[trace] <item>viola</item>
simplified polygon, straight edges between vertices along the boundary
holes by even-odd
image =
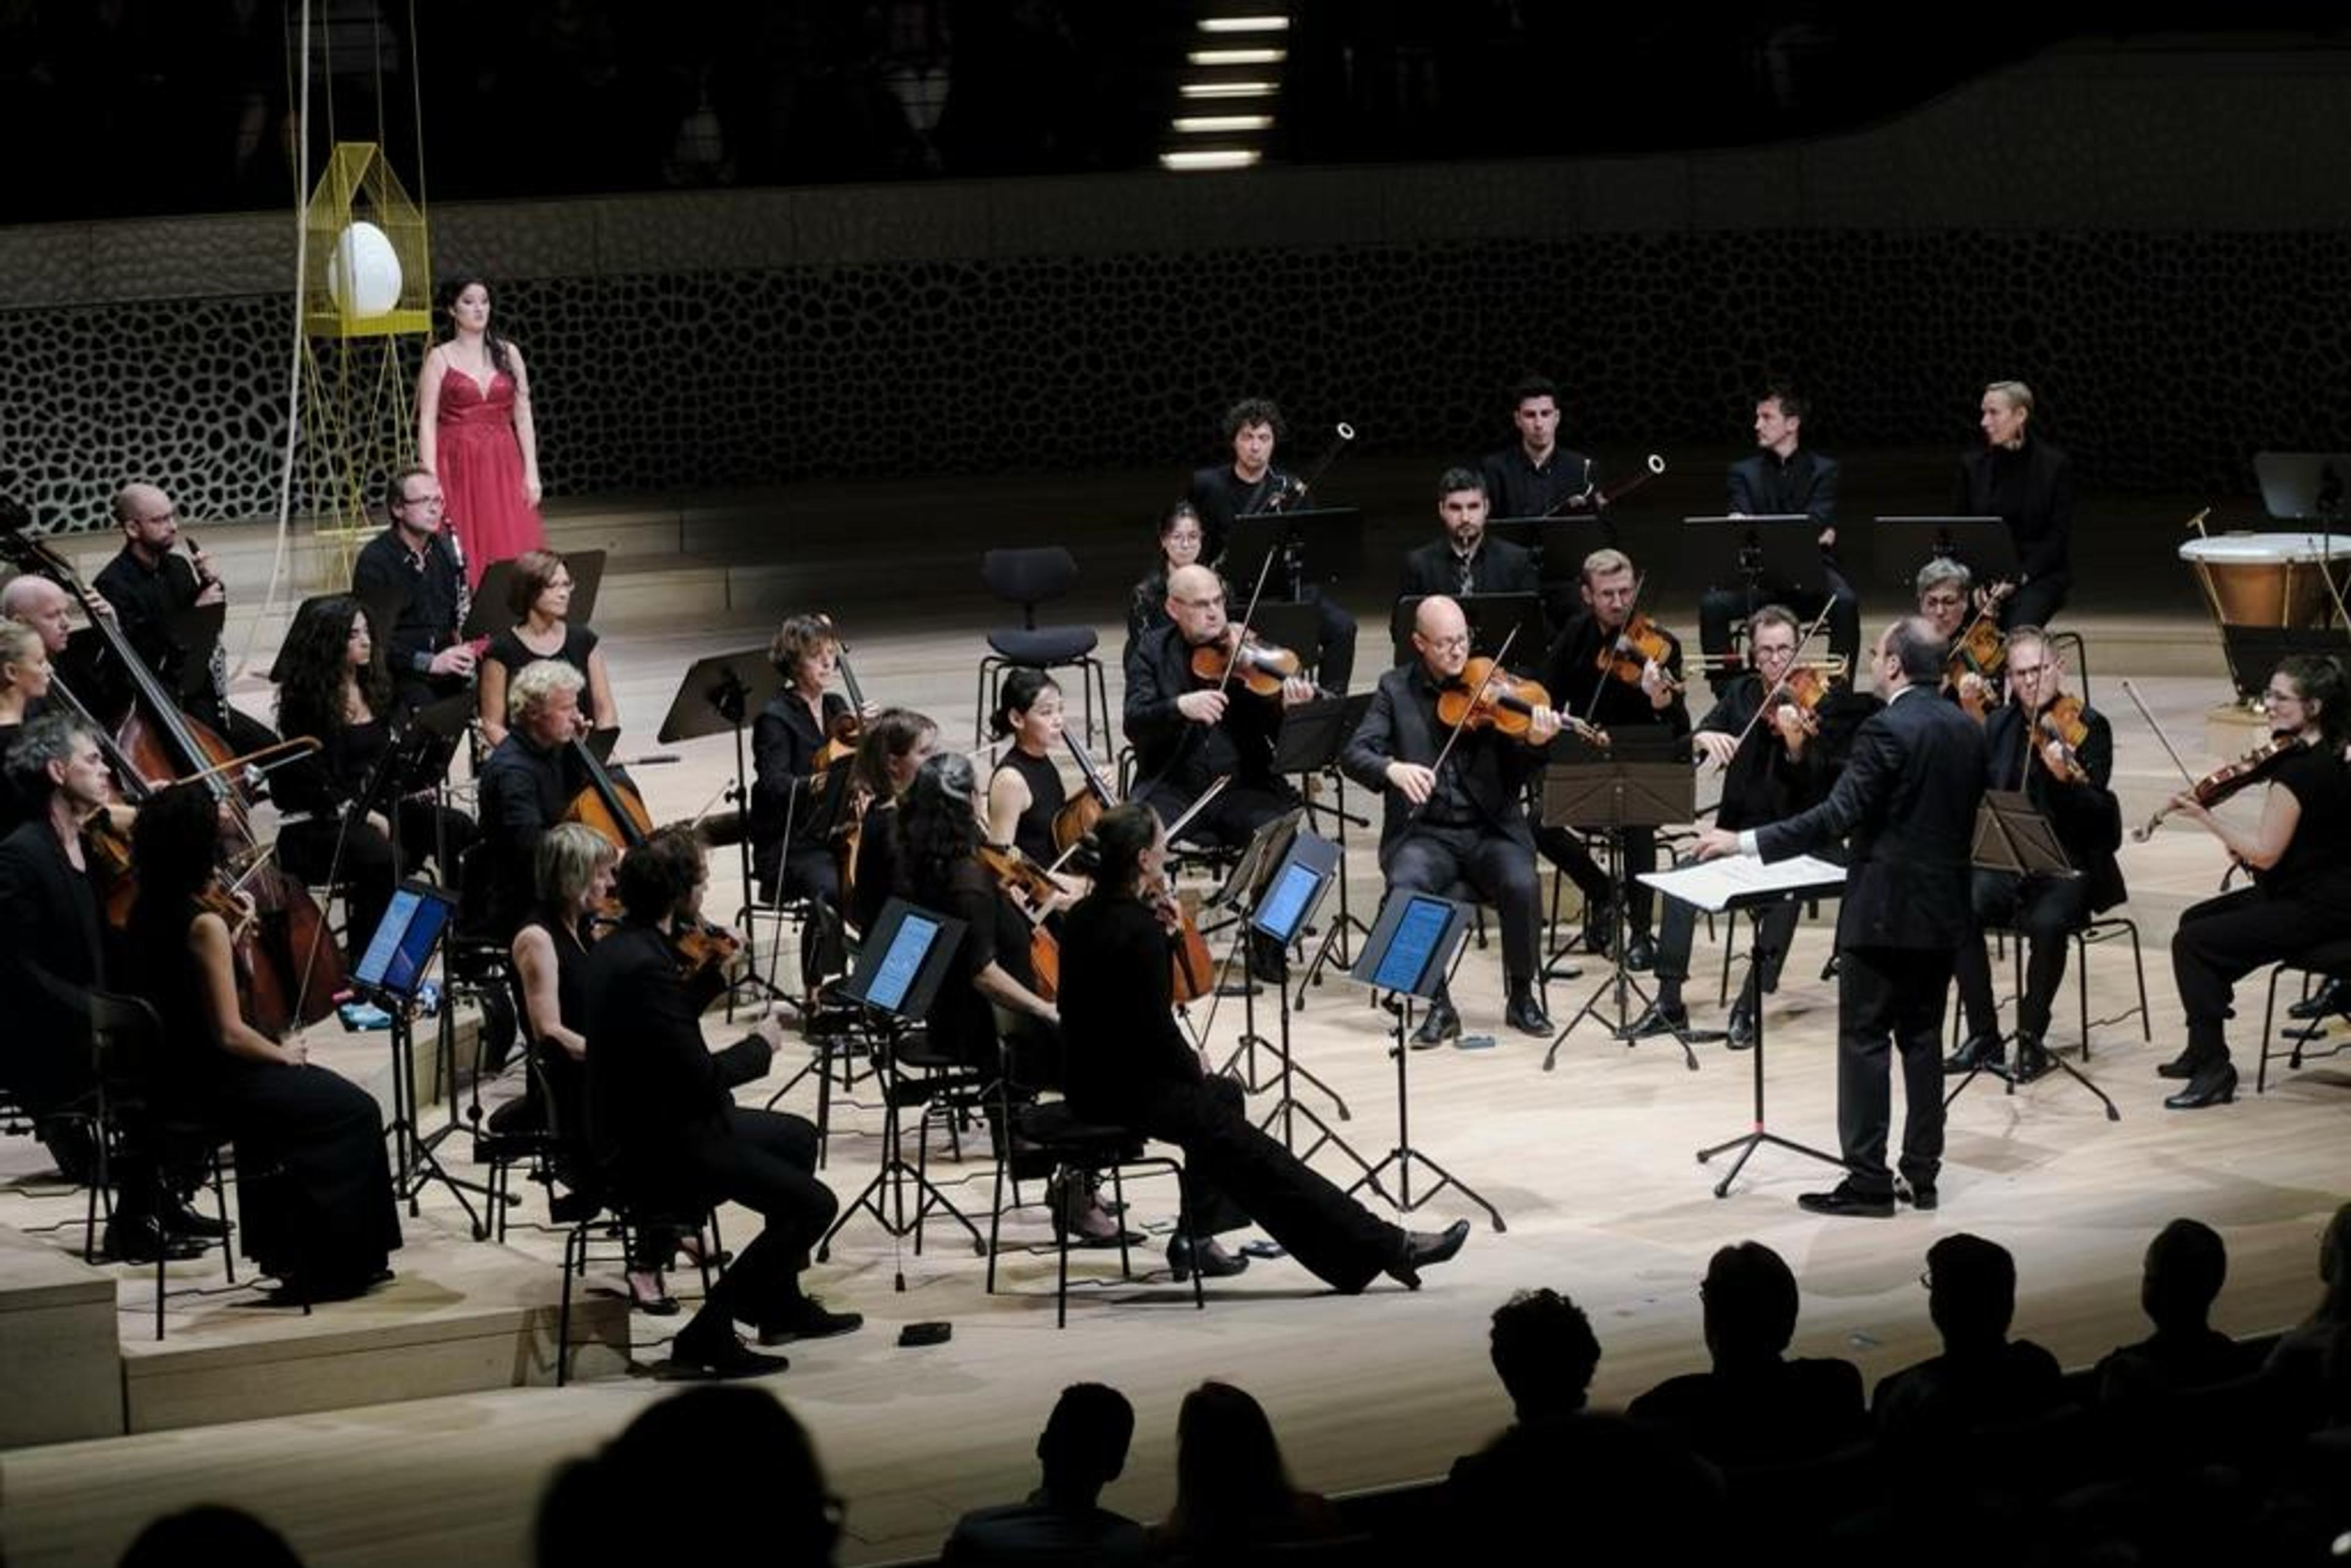
[[[1215,984],[1214,958],[1196,924],[1169,883],[1163,878],[1144,890],[1145,902],[1168,934],[1170,944],[1171,1003],[1186,1005],[1213,991]]]
[[[1997,622],[1998,606],[2012,591],[2012,584],[2001,583],[1984,593],[1979,612],[1954,640],[1946,662],[1945,682],[1959,693],[1960,706],[1974,720],[1982,721],[1989,707],[2000,702],[1998,686],[2006,661],[2006,639]],[[1963,678],[1972,674],[1983,683],[1981,688],[1970,690]]]
[[[1244,635],[1236,643],[1228,636],[1227,641],[1199,645],[1193,650],[1190,665],[1195,677],[1203,683],[1221,687],[1228,684],[1238,685],[1259,697],[1279,698],[1285,682],[1299,675],[1301,666],[1297,653]]]
[[[1594,666],[1634,686],[1641,684],[1645,669],[1655,664],[1668,689],[1678,691],[1682,685],[1665,667],[1674,649],[1670,638],[1646,612],[1635,610],[1612,640],[1604,640],[1595,657]]]
[[[1061,891],[1049,871],[1015,847],[981,843],[973,853],[978,863],[994,876],[1001,891],[1015,897],[1016,905],[1031,924],[1030,955],[1031,988],[1043,999],[1051,1000],[1059,996],[1059,941],[1045,924],[1047,906]]]
[[[1078,764],[1083,783],[1081,790],[1071,798],[1056,811],[1051,826],[1056,852],[1065,858],[1090,834],[1104,811],[1118,803],[1094,759],[1075,735],[1065,730],[1063,737]]]
[[[2192,782],[2185,794],[2201,807],[2210,809],[2259,781],[2263,781],[2283,758],[2302,749],[2306,745],[2299,733],[2280,736]],[[2146,841],[2163,820],[2179,807],[2168,801],[2143,827],[2132,830],[2134,841]]]
[[[2078,758],[2078,751],[2087,736],[2089,727],[2083,716],[2084,705],[2080,697],[2069,693],[2061,695],[2036,715],[2032,730],[2039,743],[2033,748],[2045,767],[2061,781],[2081,783],[2088,781],[2088,774]],[[2052,761],[2045,747],[2052,744],[2062,749],[2063,761]]]
[[[1532,744],[1531,734],[1534,711],[1552,706],[1550,695],[1541,684],[1498,669],[1493,659],[1480,655],[1468,660],[1461,672],[1438,693],[1437,714],[1440,725],[1458,729],[1492,728],[1499,733]],[[1611,745],[1605,732],[1565,714],[1557,714],[1559,725],[1601,748]]]

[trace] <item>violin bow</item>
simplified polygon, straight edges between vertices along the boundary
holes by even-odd
[[[2164,730],[2139,695],[2131,681],[2126,678],[2119,681],[2119,685],[2140,713],[2187,784],[2192,789],[2197,782],[2196,778],[2172,745]]]
[[[1782,680],[1771,683],[1763,691],[1756,711],[1742,727],[1734,742],[1733,754],[1741,747],[1770,708],[1771,696],[1785,684],[1784,675]],[[1834,607],[1834,601],[1830,605],[1824,606],[1813,622],[1803,630],[1790,659],[1790,667],[1793,668],[1802,659],[1806,647],[1825,622]]]
[[[1411,807],[1406,822],[1414,822],[1436,791],[1436,779],[1485,695],[1503,670],[1503,664],[1520,628],[1514,624],[1493,660],[1486,675],[1475,689],[1459,719],[1456,722],[1430,768],[1432,777],[1429,795]]]
[[[1233,637],[1233,646],[1227,662],[1227,666],[1215,689],[1220,694],[1224,693],[1233,678],[1248,627],[1259,602],[1276,552],[1269,549],[1261,559],[1259,573],[1247,606],[1239,622],[1228,627]]]

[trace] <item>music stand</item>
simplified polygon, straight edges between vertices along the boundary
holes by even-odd
[[[1611,970],[1552,1040],[1543,1060],[1544,1071],[1553,1071],[1561,1044],[1586,1017],[1598,1015],[1603,997],[1613,996],[1616,1019],[1611,1032],[1622,1037],[1633,1017],[1630,997],[1638,997],[1646,1008],[1655,1000],[1632,977],[1625,965],[1629,900],[1624,878],[1622,830],[1630,827],[1658,827],[1690,821],[1696,816],[1695,775],[1687,757],[1674,758],[1677,738],[1656,730],[1654,743],[1635,729],[1616,733],[1614,749],[1590,761],[1556,763],[1544,769],[1541,812],[1545,824],[1608,832],[1609,880],[1615,892],[1612,909]],[[1686,1030],[1675,1032],[1691,1071],[1699,1066]],[[1554,952],[1545,969],[1562,956]]]
[[[1932,559],[1954,559],[1970,570],[1972,588],[1984,588],[1997,581],[2016,581],[2021,572],[2015,543],[2005,521],[1994,516],[1883,516],[1873,519],[1874,551],[1881,570],[1891,569],[1896,573],[1888,580],[1901,588],[1907,601],[1915,601],[1917,573]]]
[[[1535,559],[1541,598],[1555,620],[1564,622],[1580,606],[1579,590],[1584,559],[1598,549],[1622,547],[1622,531],[1613,517],[1604,513],[1595,516],[1489,518],[1485,526],[1487,535],[1527,548]]]
[[[782,690],[785,681],[762,646],[698,659],[684,674],[656,737],[663,746],[732,732],[737,771],[721,796],[737,814],[741,831],[735,834],[742,891],[735,923],[745,933],[747,973],[758,974],[754,912],[758,905],[749,827],[751,779],[745,739],[751,718]],[[806,1012],[806,1001],[770,987],[771,990]],[[778,950],[782,936],[780,920],[777,935]]]
[[[1316,507],[1299,510],[1247,514],[1236,517],[1228,534],[1221,568],[1237,583],[1255,583],[1266,556],[1275,555],[1274,570],[1267,576],[1267,598],[1298,600],[1306,582],[1329,582],[1350,577],[1361,569],[1364,558],[1364,518],[1356,507]],[[1314,570],[1307,570],[1310,551]]]
[[[2335,522],[2343,519],[2346,512],[2346,481],[2351,481],[2351,454],[2338,453],[2262,451],[2253,455],[2253,466],[2268,515],[2283,520]]]
[[[1503,593],[1451,596],[1462,610],[1470,637],[1471,655],[1495,657],[1515,631],[1517,639],[1510,643],[1520,674],[1539,669],[1549,647],[1550,632],[1541,593]],[[1407,596],[1397,600],[1392,612],[1390,630],[1396,664],[1407,664],[1418,656],[1411,643],[1418,608],[1428,596]]]
[[[1350,1196],[1367,1186],[1403,1214],[1419,1208],[1449,1185],[1485,1211],[1497,1233],[1507,1229],[1497,1207],[1410,1143],[1409,1130],[1408,1044],[1413,998],[1431,1000],[1443,985],[1466,936],[1472,911],[1468,905],[1417,890],[1393,890],[1385,897],[1351,977],[1378,992],[1392,993],[1385,1005],[1396,1019],[1392,1051],[1397,1075],[1397,1141],[1387,1155],[1347,1188]],[[1417,1199],[1412,1194],[1411,1174],[1416,1162],[1437,1178]],[[1380,1177],[1391,1166],[1397,1167],[1398,1189],[1391,1196]]]
[[[181,660],[173,672],[174,695],[184,708],[192,705],[226,704],[226,693],[214,688],[212,666],[214,655],[220,643],[227,610],[225,602],[188,606],[167,616],[163,623],[163,635]]]
[[[2019,876],[2076,878],[2080,873],[2070,866],[2053,826],[2033,807],[2026,794],[2021,791],[1987,791],[1978,810],[1970,858],[1971,867]],[[2120,1121],[2119,1111],[2110,1097],[2059,1054],[2050,1051],[2046,1058],[2101,1102],[2110,1121]],[[2020,1031],[2011,1034],[2004,1061],[1996,1071],[2005,1082],[2005,1093],[2013,1096],[2021,1071],[2023,1035]],[[1976,1064],[1944,1098],[1947,1109],[1988,1067]],[[2022,932],[2014,934],[2015,958],[2021,992],[2025,936]]]
[[[1709,914],[1750,912],[1755,937],[1750,961],[1756,974],[1764,973],[1773,955],[1762,910],[1771,906],[1838,893],[1845,880],[1845,868],[1808,855],[1771,863],[1735,857],[1644,875],[1641,879],[1667,897],[1677,899]],[[1757,1148],[1766,1144],[1845,1169],[1844,1159],[1768,1131],[1765,1109],[1764,1009],[1759,1007],[1755,1015],[1755,1038],[1751,1048],[1753,1117],[1748,1132],[1695,1153],[1700,1164],[1736,1147],[1740,1153],[1713,1190],[1722,1199]]]
[[[1307,831],[1293,835],[1278,863],[1264,881],[1247,923],[1249,929],[1282,949],[1285,984],[1288,951],[1309,924],[1341,868],[1343,853],[1339,844]],[[1352,1119],[1344,1102],[1306,1069],[1295,1065],[1288,1006],[1280,1007],[1279,1097],[1258,1125],[1270,1132],[1278,1117],[1284,1146],[1295,1152],[1293,1117],[1304,1117],[1318,1133],[1314,1143],[1298,1158],[1308,1161],[1326,1145],[1334,1145],[1361,1169],[1368,1171],[1372,1166],[1318,1115],[1293,1096],[1293,1073],[1321,1087],[1336,1103],[1340,1120]]]
[[[1248,949],[1256,928],[1252,922],[1264,890],[1301,837],[1305,810],[1300,806],[1263,823],[1252,835],[1220,887],[1206,900],[1208,906],[1236,909],[1233,945],[1219,970],[1227,973],[1238,962],[1244,979],[1239,992],[1243,1004],[1244,1028],[1233,1051],[1217,1071],[1238,1081],[1249,1093],[1258,1093],[1278,1082],[1286,1082],[1290,1063],[1284,1048],[1282,1074],[1261,1080],[1258,1076],[1257,1048],[1276,1049],[1274,1043],[1257,1031],[1254,1006],[1258,987],[1249,982]],[[1312,1072],[1300,1067],[1295,1073],[1332,1098],[1342,1119],[1352,1119],[1343,1096]],[[1280,1000],[1286,1040],[1288,946],[1282,947],[1276,993]]]
[[[470,597],[470,609],[458,636],[461,642],[492,637],[521,621],[510,611],[508,597],[517,569],[512,558],[490,563]],[[572,580],[572,591],[566,617],[567,624],[591,625],[608,553],[601,549],[562,553],[562,560]]]
[[[1802,591],[1823,574],[1818,536],[1825,525],[1805,513],[1688,516],[1682,519],[1686,538],[1694,544],[1693,553],[1719,560],[1722,558],[1720,535],[1736,540],[1731,555],[1732,568],[1744,590],[1744,601],[1737,622],[1742,623],[1777,594],[1782,584]],[[1701,658],[1711,680],[1740,666],[1734,643],[1721,649],[1701,647]]]
[[[428,1139],[416,1127],[413,1017],[433,958],[455,920],[457,904],[445,890],[412,879],[399,884],[351,973],[352,988],[389,1014],[393,1107],[387,1132],[393,1141],[393,1187],[395,1197],[406,1199],[412,1218],[419,1215],[418,1195],[427,1182],[440,1182],[465,1212],[475,1240],[486,1239],[489,1230],[465,1195],[463,1188],[487,1189],[453,1178],[437,1158],[435,1145],[450,1128]]]
[[[1327,776],[1335,782],[1334,802],[1328,806],[1306,795],[1306,823],[1311,827],[1319,812],[1333,817],[1338,848],[1338,913],[1305,972],[1291,1005],[1302,1010],[1307,986],[1320,983],[1322,966],[1335,952],[1343,968],[1353,964],[1352,936],[1368,935],[1369,927],[1352,913],[1348,870],[1345,856],[1348,827],[1370,827],[1369,819],[1348,811],[1346,799],[1348,779],[1337,762],[1347,740],[1359,727],[1374,695],[1368,692],[1340,697],[1321,697],[1285,711],[1272,769],[1279,775]]]
[[[893,896],[877,917],[854,968],[841,983],[840,992],[874,1017],[878,1024],[876,1068],[885,1082],[885,1153],[875,1177],[845,1207],[815,1249],[819,1261],[828,1259],[831,1243],[861,1210],[870,1213],[896,1243],[912,1232],[920,1257],[923,1222],[935,1208],[952,1216],[972,1237],[976,1256],[986,1251],[977,1226],[915,1166],[904,1161],[899,1112],[904,1096],[896,1057],[903,1036],[922,1024],[955,960],[967,928],[961,920],[923,909]],[[911,1180],[916,1195],[912,1216],[907,1215],[905,1186]],[[896,1273],[896,1291],[906,1290],[903,1263]],[[891,1197],[887,1210],[882,1201],[885,1186]]]

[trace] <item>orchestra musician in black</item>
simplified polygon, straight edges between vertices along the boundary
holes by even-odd
[[[1442,536],[1408,551],[1402,557],[1397,591],[1398,600],[1440,594],[1454,597],[1488,594],[1540,592],[1532,551],[1505,539],[1488,538],[1485,526],[1491,511],[1486,479],[1474,470],[1454,466],[1439,478],[1437,511]]]
[[[2066,602],[2071,588],[2070,538],[2074,510],[2074,490],[2070,462],[2064,451],[2030,431],[2035,399],[2030,387],[2019,381],[2001,381],[1985,387],[1979,409],[1983,444],[1959,457],[1952,504],[1953,515],[1999,517],[2006,524],[2019,560],[2020,581],[2000,610],[2002,625],[2046,626]]]
[[[1519,440],[1484,457],[1481,465],[1492,515],[1506,517],[1592,515],[1605,507],[1593,458],[1558,444],[1560,416],[1556,385],[1547,378],[1533,375],[1520,382],[1512,392],[1512,418]]]
[[[474,673],[476,651],[460,638],[467,597],[465,566],[446,526],[441,483],[429,468],[409,467],[392,476],[385,493],[391,525],[360,551],[353,569],[352,594],[377,612],[374,619],[389,625],[382,637],[398,702],[409,709],[464,691]]]
[[[1766,388],[1755,403],[1753,427],[1757,451],[1729,466],[1725,513],[1734,517],[1806,516],[1816,528],[1822,576],[1817,591],[1771,579],[1710,586],[1700,597],[1699,610],[1700,642],[1710,684],[1718,696],[1744,676],[1728,658],[1731,628],[1765,602],[1779,602],[1809,622],[1829,610],[1825,650],[1853,665],[1860,653],[1860,608],[1856,594],[1836,563],[1836,500],[1840,470],[1836,461],[1802,444],[1808,401],[1788,384],[1775,383]]]
[[[507,685],[508,734],[483,762],[478,794],[481,885],[467,884],[467,899],[479,907],[485,934],[496,941],[509,941],[536,900],[535,858],[540,836],[565,817],[574,798],[590,784],[571,744],[585,734],[586,724],[579,704],[585,682],[576,669],[557,660],[540,660],[524,667]]]
[[[179,619],[196,608],[226,603],[226,591],[209,557],[190,538],[184,555],[176,549],[183,539],[177,509],[172,498],[157,486],[141,483],[126,486],[113,497],[112,513],[124,536],[124,546],[92,580],[91,588],[112,606],[124,640],[190,715],[227,737],[236,751],[254,749],[273,738],[266,729],[230,706],[219,679],[225,673],[216,642],[210,645],[208,672],[186,668],[194,653],[180,641]]]

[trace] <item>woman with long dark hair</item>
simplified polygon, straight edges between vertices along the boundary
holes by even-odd
[[[392,737],[391,680],[363,607],[350,595],[334,595],[304,602],[280,654],[277,716],[282,735],[317,738],[320,751],[282,765],[272,772],[272,799],[287,816],[277,840],[278,857],[287,870],[311,883],[340,882],[350,892],[349,948],[353,962],[364,951],[404,869],[434,858],[445,882],[475,833],[473,822],[461,812],[409,796],[414,781],[378,777]],[[397,854],[391,831],[399,829]]]
[[[425,352],[416,389],[418,460],[438,476],[446,499],[446,515],[465,559],[469,586],[476,587],[488,565],[545,546],[544,526],[538,511],[541,486],[528,377],[519,348],[491,329],[491,293],[485,279],[469,274],[451,280],[443,296],[452,334]]]
[[[161,791],[143,805],[132,833],[139,884],[127,934],[139,967],[137,990],[159,1014],[165,1034],[161,1091],[225,1131],[235,1143],[243,1250],[298,1300],[317,1302],[356,1296],[391,1275],[386,1259],[401,1241],[380,1109],[371,1094],[328,1069],[310,1063],[302,1040],[274,1041],[245,1021],[237,998],[235,946],[240,937],[227,917],[198,901],[214,880],[221,840],[214,800],[203,785],[183,783]]]
[[[1309,1270],[1340,1291],[1356,1293],[1383,1273],[1416,1289],[1419,1268],[1451,1259],[1468,1237],[1468,1220],[1437,1234],[1408,1233],[1376,1218],[1249,1121],[1238,1083],[1210,1072],[1171,1016],[1170,939],[1176,916],[1165,875],[1167,849],[1164,827],[1149,806],[1131,802],[1106,811],[1094,829],[1100,862],[1092,892],[1066,914],[1061,938],[1061,1015],[1068,1038],[1083,1045],[1069,1055],[1066,1088],[1080,1116],[1133,1129],[1185,1149],[1185,1218],[1169,1247],[1169,1261],[1179,1281],[1196,1268],[1212,1275],[1238,1272],[1248,1259],[1229,1256],[1211,1238],[1254,1220]]]
[[[1178,1415],[1176,1502],[1156,1535],[1161,1545],[1193,1561],[1213,1561],[1228,1554],[1330,1537],[1340,1533],[1340,1520],[1325,1498],[1293,1487],[1266,1411],[1253,1396],[1235,1386],[1211,1379],[1186,1395]]]
[[[2171,946],[2175,975],[2187,1024],[2186,1049],[2158,1072],[2189,1082],[2165,1103],[2171,1109],[2193,1109],[2232,1100],[2238,1078],[2223,1034],[2237,980],[2261,967],[2351,935],[2351,769],[2344,756],[2351,737],[2351,689],[2341,668],[2328,656],[2294,655],[2283,660],[2268,680],[2263,701],[2273,738],[2292,747],[2272,765],[2259,821],[2250,830],[2217,817],[2188,792],[2174,797],[2170,808],[2208,830],[2253,876],[2253,885],[2193,905],[2182,913]]]
[[[856,792],[863,799],[853,870],[853,892],[848,915],[859,932],[869,931],[888,899],[897,891],[902,860],[900,806],[904,794],[923,763],[936,752],[936,725],[925,716],[905,708],[887,708],[865,726],[854,763]]]

